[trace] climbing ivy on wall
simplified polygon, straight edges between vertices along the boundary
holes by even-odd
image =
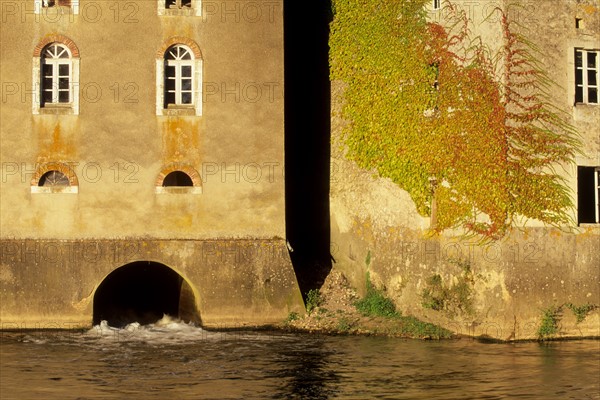
[[[501,238],[519,217],[532,218],[554,226],[570,222],[571,197],[563,179],[556,171],[557,166],[571,162],[579,144],[576,132],[551,105],[548,95],[552,85],[536,61],[534,46],[513,29],[513,24],[501,9],[494,10],[500,14],[504,41],[497,54],[493,54],[476,38],[471,37],[466,14],[448,4],[446,9],[449,23],[444,26],[426,21],[425,0],[333,0],[334,19],[331,25],[330,52],[331,78],[345,82],[343,117],[350,121],[342,136],[348,157],[363,168],[376,170],[380,176],[389,178],[409,193],[422,215],[430,215],[433,198],[436,205],[436,231],[458,227],[487,238]]]

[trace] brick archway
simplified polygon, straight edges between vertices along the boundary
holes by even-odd
[[[189,47],[194,55],[195,59],[202,59],[202,54],[198,45],[195,41],[186,37],[177,36],[169,38],[165,41],[159,49],[156,54],[156,58],[160,59],[164,57],[166,52],[168,48],[174,45],[179,44],[185,45]]]
[[[188,164],[180,163],[172,163],[163,168],[157,177],[155,182],[155,186],[161,187],[166,176],[171,173],[176,171],[180,171],[186,173],[191,179],[194,187],[202,187],[202,180],[200,175],[197,170]]]
[[[31,181],[31,186],[38,186],[40,180],[42,176],[48,172],[53,171],[58,171],[65,175],[68,178],[70,186],[78,186],[78,179],[74,171],[67,165],[63,163],[57,162],[47,162],[39,165],[36,169]]]
[[[33,56],[36,57],[40,57],[43,49],[49,44],[54,43],[60,43],[64,45],[68,48],[71,53],[71,58],[79,58],[79,52],[78,48],[74,42],[69,38],[63,35],[59,34],[48,34],[38,43],[34,49]]]

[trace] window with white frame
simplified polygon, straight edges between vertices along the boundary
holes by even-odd
[[[433,10],[439,10],[441,7],[441,1],[443,0],[433,0]]]
[[[191,8],[191,0],[166,0],[165,8],[169,9],[174,9]]]
[[[62,7],[67,8],[74,14],[79,14],[79,0],[34,0],[34,11],[36,14],[40,14],[46,10],[53,9],[57,9]]]
[[[41,69],[41,107],[52,104],[63,104],[72,102],[72,80],[71,76],[72,70],[71,59],[71,55],[67,47],[58,43],[54,43],[47,46],[42,52]]]
[[[158,15],[190,16],[201,16],[201,0],[157,0],[158,4]]]
[[[598,95],[599,67],[599,51],[595,50],[575,49],[575,103],[595,104],[599,104]]]
[[[192,105],[194,95],[193,90],[194,62],[192,52],[186,46],[180,45],[175,45],[168,49],[165,55],[164,84],[165,91],[164,100],[164,108],[171,106]]]
[[[202,98],[201,94],[202,86],[202,60],[196,57],[190,47],[182,44],[176,44],[169,47],[164,54],[164,60],[157,60],[157,77],[160,81],[157,88],[157,115],[170,115],[173,113],[182,113],[185,115],[201,115],[202,111]]]
[[[578,223],[593,223],[597,224],[600,223],[600,167],[586,166],[578,166],[578,173],[577,177],[578,183],[577,201],[578,211]]]
[[[71,52],[67,46],[61,43],[55,42],[49,44],[43,48],[39,58],[34,56],[33,67],[34,95],[33,114],[46,113],[57,113],[78,114],[79,109],[78,106],[79,101],[78,90],[79,60],[73,57]]]

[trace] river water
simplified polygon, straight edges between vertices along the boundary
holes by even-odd
[[[437,341],[409,340],[375,337],[330,336],[271,332],[210,332],[165,318],[154,325],[140,326],[133,324],[122,330],[100,325],[87,332],[2,332],[0,352],[0,399],[330,399],[562,399],[600,399],[600,341],[591,340],[542,343],[490,344],[468,339]]]

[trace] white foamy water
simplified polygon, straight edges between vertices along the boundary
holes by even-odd
[[[187,323],[165,314],[162,319],[152,324],[142,325],[136,322],[131,323],[122,328],[109,326],[107,322],[103,321],[81,335],[80,339],[86,341],[93,341],[98,340],[103,343],[118,342],[144,342],[156,345],[159,344],[172,344],[191,343],[202,341],[236,340],[241,339],[266,340],[271,339],[274,335],[281,339],[283,334],[242,331],[212,331],[203,329],[191,323]]]
[[[171,343],[195,341],[200,340],[215,339],[223,336],[223,333],[213,333],[205,330],[192,324],[188,324],[180,320],[164,315],[162,319],[153,324],[143,325],[136,322],[131,323],[122,328],[112,327],[108,325],[106,321],[102,321],[84,334],[83,337],[89,339],[117,340],[122,341],[146,341]]]

